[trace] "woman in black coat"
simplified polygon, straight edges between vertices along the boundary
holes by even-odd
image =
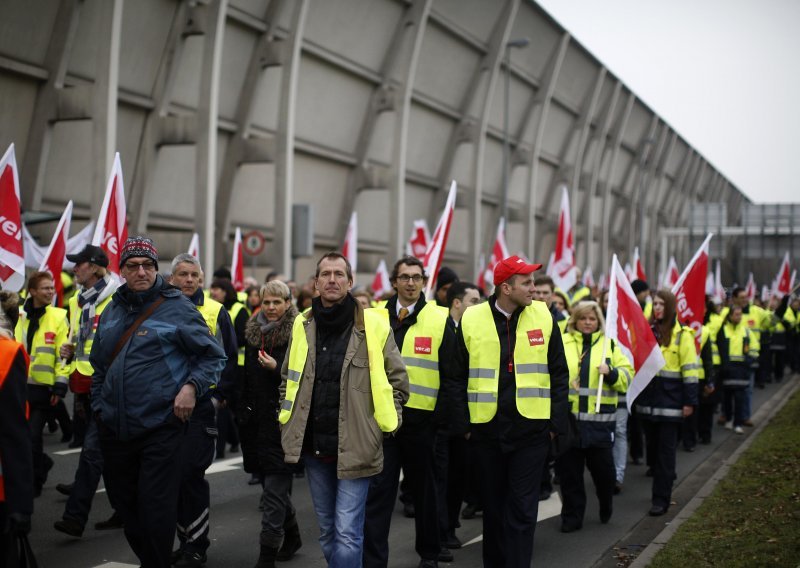
[[[287,349],[297,311],[291,303],[290,290],[286,284],[277,280],[266,283],[261,289],[261,309],[247,322],[243,392],[237,413],[245,471],[261,477],[263,489],[262,503],[264,507],[260,537],[260,553],[256,568],[274,567],[275,560],[289,560],[302,545],[293,505],[290,498],[294,470],[285,463],[278,423],[280,372]]]

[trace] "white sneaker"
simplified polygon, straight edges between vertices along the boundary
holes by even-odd
[[[734,428],[734,432],[737,434],[744,434],[744,431],[742,427],[741,426],[737,426]]]
[[[724,428],[728,430],[732,430],[733,428],[733,422],[731,421],[725,423]]]

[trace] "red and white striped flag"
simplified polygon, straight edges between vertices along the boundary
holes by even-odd
[[[341,252],[343,256],[345,256],[350,264],[353,275],[357,272],[357,258],[358,240],[357,219],[357,215],[356,211],[353,211],[349,222]]]
[[[370,287],[371,290],[375,299],[380,299],[390,294],[393,290],[390,280],[390,277],[385,260],[382,259],[377,267],[376,272]]]
[[[753,302],[757,294],[757,287],[754,280],[754,276],[751,271],[749,274],[747,283],[745,287],[745,291],[748,298],[748,302]]]
[[[21,203],[18,171],[16,161],[14,144],[12,143],[0,161],[0,285],[3,289],[16,292],[22,289],[25,283],[25,272],[24,249],[22,237]]]
[[[636,279],[635,272],[632,268],[630,263],[626,263],[623,270],[624,270],[624,274],[630,283],[631,282]]]
[[[792,282],[789,252],[787,251],[784,257],[776,277],[773,293],[778,295],[779,299],[788,294],[789,294],[792,288]]]
[[[665,365],[664,357],[647,320],[624,272],[615,254],[612,261],[606,325],[606,336],[612,339],[633,364],[635,371],[635,375],[628,389],[627,402],[629,412],[637,396],[642,392],[652,379]]]
[[[583,274],[582,279],[582,284],[589,288],[594,288],[595,284],[593,276],[592,267],[588,265]]]
[[[39,268],[39,271],[48,271],[53,277],[56,289],[55,304],[57,307],[63,306],[63,284],[61,278],[61,274],[64,266],[64,262],[67,252],[68,238],[70,227],[73,207],[73,203],[70,199],[61,217],[51,241]]]
[[[510,256],[507,246],[505,236],[505,219],[501,217],[498,224],[496,237],[488,263],[479,278],[477,284],[479,288],[486,290],[487,283],[493,282],[493,275],[496,264],[502,260]]]
[[[714,283],[714,296],[721,302],[719,303],[724,303],[726,299],[726,292],[721,280],[721,264],[719,260],[717,260],[716,265]]]
[[[634,252],[632,266],[635,278],[646,282],[647,278],[641,260],[638,247],[634,247]]]
[[[421,219],[413,221],[413,227],[411,236],[406,246],[406,255],[415,257],[419,259],[423,259],[428,248],[431,238],[427,223],[425,219]]]
[[[713,234],[709,234],[684,270],[671,290],[676,297],[677,303],[677,315],[680,322],[685,325],[689,325],[695,331],[695,344],[698,355],[700,350],[700,341],[705,312],[705,283],[708,272],[709,250],[709,243]]]
[[[430,298],[434,289],[446,247],[453,218],[456,200],[457,186],[455,180],[452,180],[444,210],[434,232],[433,237],[422,261],[425,267],[425,272],[429,277],[425,292],[426,297]]]
[[[126,208],[123,178],[119,153],[117,152],[114,159],[98,221],[92,241],[93,245],[98,246],[105,251],[109,259],[108,270],[119,278],[120,251],[128,237]]]
[[[198,233],[193,233],[192,239],[191,239],[188,250],[187,252],[194,257],[199,260],[200,259],[199,242],[200,241]]]
[[[570,211],[568,192],[566,186],[562,186],[562,197],[554,256],[552,277],[557,287],[565,291],[570,289],[577,281],[576,267],[574,253],[574,242]]]
[[[599,289],[602,290],[609,290],[610,288],[610,278],[608,274],[604,273],[602,273],[598,281],[599,283]]]
[[[668,263],[667,270],[665,275],[665,279],[664,286],[670,288],[670,289],[676,284],[680,277],[680,273],[678,270],[677,264],[673,256],[671,256]]]
[[[236,291],[242,291],[244,288],[243,252],[242,234],[240,227],[237,227],[235,231],[235,236],[233,248],[233,253],[231,267],[232,283]]]

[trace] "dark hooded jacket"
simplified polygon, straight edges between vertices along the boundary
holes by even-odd
[[[292,305],[277,322],[268,322],[261,310],[248,320],[245,330],[246,340],[243,391],[236,414],[239,425],[244,470],[250,473],[265,473],[270,474],[291,472],[294,467],[285,463],[281,443],[280,430],[277,418],[279,410],[279,389],[281,382],[281,368],[292,332],[293,323],[298,313]],[[260,348],[276,360],[277,364],[273,370],[262,367],[257,359]]]

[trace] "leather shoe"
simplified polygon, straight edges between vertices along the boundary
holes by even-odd
[[[462,519],[474,519],[478,511],[478,510],[475,506],[471,504],[467,504],[462,511],[461,516]]]
[[[456,536],[454,531],[451,531],[446,537],[444,544],[445,547],[452,550],[461,548],[463,544],[457,536]]]
[[[54,523],[54,528],[59,531],[73,537],[80,538],[84,530],[84,526],[74,519],[66,518]]]
[[[667,508],[663,506],[657,505],[653,505],[647,513],[651,516],[661,516],[667,513]]]
[[[415,507],[413,503],[404,503],[403,506],[403,513],[406,518],[415,518]]]
[[[562,523],[561,529],[560,529],[562,533],[569,533],[577,531],[581,529],[582,528],[582,524],[573,525],[563,524]]]
[[[74,485],[74,483],[68,484],[64,484],[60,483],[56,485],[56,490],[60,493],[64,495],[69,496],[72,492]]]
[[[552,493],[548,490],[541,490],[540,493],[539,497],[539,501],[545,501],[549,499]]]
[[[608,510],[604,510],[601,508],[599,517],[602,524],[607,524],[609,521],[612,515],[613,510],[609,508]]]
[[[419,568],[438,568],[438,562],[435,560],[430,560],[422,559],[419,564]]]
[[[97,530],[109,530],[123,528],[123,522],[119,514],[115,511],[110,518],[105,521],[101,521],[96,523],[94,527]]]
[[[438,557],[438,561],[449,563],[454,561],[454,556],[451,550],[443,546],[440,550]]]
[[[617,495],[621,493],[623,488],[623,484],[618,482],[615,484],[614,492],[613,490],[614,495]]]

